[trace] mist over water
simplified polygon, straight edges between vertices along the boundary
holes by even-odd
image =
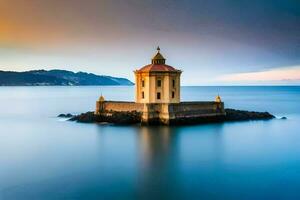
[[[152,127],[85,124],[65,121],[56,117],[60,113],[79,113],[94,110],[95,102],[102,93],[107,100],[134,100],[134,87],[0,87],[0,199],[159,199],[201,199],[227,199],[231,198],[248,199],[300,199],[300,136],[299,132],[300,114],[300,87],[182,87],[182,101],[213,100],[218,93],[225,102],[225,107],[258,111],[268,111],[280,118],[286,116],[287,120],[276,119],[269,121],[256,121],[172,127]]]

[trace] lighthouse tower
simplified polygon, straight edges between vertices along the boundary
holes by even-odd
[[[135,71],[135,80],[136,84],[135,93],[135,99],[136,103],[180,103],[180,79],[181,71],[176,69],[171,66],[165,64],[166,60],[160,52],[160,48],[158,46],[157,52],[153,58],[152,57],[151,63]]]

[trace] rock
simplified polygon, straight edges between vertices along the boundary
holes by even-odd
[[[258,120],[270,120],[276,117],[267,112],[260,112],[246,111],[231,109],[225,109],[226,115],[224,116],[197,117],[193,118],[182,118],[173,120],[171,124],[173,125],[196,124],[213,123],[231,121],[235,121]],[[134,124],[141,123],[141,119],[142,113],[137,111],[127,112],[121,112],[112,111],[108,112],[105,112],[99,115],[95,115],[94,112],[89,112],[78,115],[73,116],[70,114],[62,114],[58,117],[70,117],[69,121],[73,121],[85,123],[110,123],[122,125],[130,124]]]
[[[260,112],[246,111],[231,109],[225,109],[226,114],[225,119],[225,121],[238,121],[255,120],[267,120],[275,118],[276,117],[267,112]]]
[[[62,114],[58,115],[58,117],[65,118],[69,118],[73,117],[73,115],[69,113],[67,114]]]
[[[83,113],[79,115],[76,115],[69,119],[71,121],[76,121],[86,123],[95,122],[96,120],[96,114],[95,116],[93,112],[86,112],[88,113]]]
[[[86,123],[100,123],[105,122],[117,124],[131,124],[140,123],[141,121],[141,117],[142,113],[134,111],[130,112],[109,112],[98,115],[96,115],[92,112],[83,113],[79,115],[75,116],[70,119],[70,121],[74,121]]]
[[[286,117],[281,117],[281,119],[286,120],[288,118]]]

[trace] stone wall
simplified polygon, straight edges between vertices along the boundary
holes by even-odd
[[[180,79],[181,71],[177,71],[153,72],[143,72],[135,71],[135,83],[136,81],[135,90],[135,101],[139,103],[162,103],[166,102],[175,103],[180,103]],[[159,79],[161,82],[161,86],[157,86],[157,82]],[[157,93],[160,93],[161,97],[160,99],[157,99]],[[174,92],[174,97],[172,97],[172,92]],[[144,99],[142,96],[144,92]],[[174,87],[173,84],[173,79],[174,81]],[[141,83],[144,82],[144,85]]]
[[[145,104],[144,111],[142,117],[142,123],[156,123],[158,122],[164,124],[168,124],[173,121],[182,120],[186,120],[194,118],[203,118],[221,116],[225,115],[224,107],[224,103],[210,102],[183,102],[179,103],[173,103],[169,104],[165,103],[158,104]]]
[[[224,103],[208,102],[183,102],[179,104],[169,104],[169,113],[171,113],[171,118],[182,117],[190,116],[189,117],[195,116],[199,116],[211,114],[217,114],[224,113]]]
[[[144,105],[139,103],[132,102],[116,101],[105,101],[103,102],[97,101],[96,105],[96,109],[95,113],[98,114],[99,114],[100,110],[98,109],[101,108],[100,104],[103,103],[103,110],[107,112],[113,111],[120,112],[129,112],[133,111],[142,112],[144,107]]]
[[[194,119],[198,119],[202,118],[224,116],[225,114],[224,107],[224,103],[210,102],[192,102],[170,103],[153,103],[147,104],[131,102],[115,101],[107,101],[103,102],[97,101],[96,109],[95,113],[99,115],[100,111],[99,108],[102,108],[104,112],[109,112],[113,111],[120,112],[129,112],[136,111],[142,113],[142,119],[141,119],[143,123],[156,123],[169,124],[173,121]]]

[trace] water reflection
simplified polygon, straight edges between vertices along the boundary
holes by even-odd
[[[176,152],[176,144],[177,136],[176,129],[172,129],[168,127],[141,127],[137,133],[139,137],[140,160],[140,164],[139,185],[139,192],[140,198],[149,198],[151,199],[159,197],[162,198],[168,198],[172,197],[173,193],[171,191],[177,187],[176,175],[175,177],[177,155]]]
[[[58,121],[55,117],[60,113],[79,113],[94,109],[94,102],[101,90],[109,100],[131,100],[133,88],[89,87],[2,87],[0,91],[0,137],[0,199],[241,199],[279,199],[299,199],[298,187],[300,183],[300,163],[299,159],[300,151],[299,116],[300,87],[222,87],[222,96],[228,107],[250,110],[269,111],[279,116],[287,116],[289,120],[273,120],[266,122],[245,122],[179,127],[151,127],[84,124]],[[184,100],[211,100],[220,88],[216,87],[183,87]]]
[[[141,151],[141,158],[143,166],[147,168],[147,167],[151,167],[151,165],[155,165],[161,158],[167,157],[169,153],[171,135],[171,129],[167,127],[141,127],[138,134],[139,136],[139,143]]]

